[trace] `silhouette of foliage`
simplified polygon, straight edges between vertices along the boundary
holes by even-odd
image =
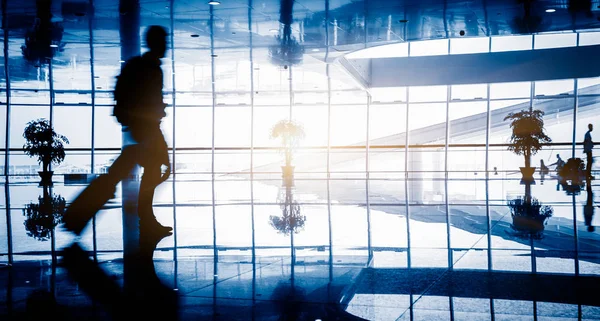
[[[271,61],[274,65],[283,66],[293,66],[301,64],[303,60],[303,56],[305,52],[304,47],[292,36],[282,36],[276,36],[277,44],[269,47],[269,56]]]
[[[508,150],[513,152],[517,155],[523,155],[525,158],[525,167],[530,167],[531,156],[536,154],[541,149],[543,144],[549,143],[553,140],[544,133],[544,123],[543,118],[544,112],[540,110],[521,110],[520,112],[510,113],[504,118],[504,121],[510,120],[510,126],[512,129]]]
[[[23,134],[26,142],[23,146],[25,153],[26,154],[31,157],[37,157],[38,163],[43,165],[43,172],[47,172],[50,164],[53,163],[58,165],[64,160],[65,156],[64,144],[69,144],[68,139],[64,136],[56,133],[50,125],[48,120],[41,118],[39,119],[28,122]]]
[[[289,120],[281,120],[274,125],[271,129],[270,136],[273,139],[280,139],[280,144],[281,150],[285,155],[286,165],[290,165],[293,157],[293,153],[295,149],[299,146],[301,140],[305,138],[305,132],[302,125],[293,121]]]
[[[52,22],[51,4],[51,0],[36,0],[37,11],[37,15],[33,26],[26,32],[25,39],[25,43],[21,48],[22,54],[25,60],[38,67],[46,63],[59,52],[64,51],[65,44],[62,41],[64,30],[62,22]]]
[[[270,216],[270,224],[273,228],[287,236],[293,233],[297,234],[303,230],[307,216],[301,215],[301,207],[296,201],[292,201],[289,205],[284,203],[280,204],[282,211],[282,216]]]
[[[508,201],[508,205],[510,209],[513,220],[512,228],[516,231],[523,233],[521,236],[525,236],[537,238],[541,238],[544,227],[548,218],[550,218],[553,214],[553,208],[549,206],[541,204],[537,198],[527,196],[519,197]]]
[[[45,241],[50,240],[51,232],[58,224],[62,223],[66,207],[66,201],[62,196],[58,195],[52,196],[40,196],[37,203],[34,202],[27,204],[23,210],[23,213],[26,218],[24,224],[28,236],[32,237],[40,241]]]
[[[280,17],[279,21],[283,26],[283,30],[282,35],[276,36],[277,44],[269,47],[269,55],[271,62],[275,65],[287,67],[297,65],[302,62],[304,52],[304,48],[292,35],[291,25],[293,21],[293,10],[294,0],[280,0]]]

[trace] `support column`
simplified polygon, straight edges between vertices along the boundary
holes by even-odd
[[[123,239],[124,275],[125,286],[127,286],[127,281],[135,271],[130,270],[132,264],[127,264],[130,260],[131,256],[136,253],[139,246],[139,219],[137,213],[137,207],[139,187],[139,181],[138,177],[140,170],[138,165],[131,172],[129,177],[122,182],[122,203]],[[132,57],[140,54],[140,9],[139,0],[120,0],[119,6],[120,18],[120,28],[119,28],[121,48],[121,61],[126,61]],[[133,143],[132,139],[128,133],[122,132],[122,146],[124,147]]]

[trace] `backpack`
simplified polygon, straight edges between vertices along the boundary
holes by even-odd
[[[143,62],[141,56],[136,56],[127,61],[121,70],[120,75],[116,76],[116,81],[115,88],[113,92],[113,97],[115,101],[115,104],[113,108],[113,115],[122,126],[127,126],[129,122],[128,115],[128,110],[131,105],[127,102],[131,98],[131,94],[136,91],[136,86],[139,81],[135,79],[136,69],[139,69]]]

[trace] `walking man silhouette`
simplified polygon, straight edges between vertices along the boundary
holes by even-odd
[[[592,140],[591,133],[593,130],[593,126],[592,124],[588,124],[588,130],[585,135],[583,144],[584,148],[584,152],[586,155],[586,176],[588,180],[593,179],[595,178],[591,175],[591,169],[593,161],[592,151],[593,149],[594,144]]]
[[[169,177],[171,166],[168,154],[168,147],[160,128],[161,119],[166,115],[162,92],[163,86],[163,76],[160,59],[164,57],[167,49],[167,32],[165,28],[155,25],[148,28],[145,35],[146,44],[149,50],[141,56],[136,56],[127,61],[117,79],[114,95],[115,103],[113,114],[121,124],[124,132],[129,132],[136,144],[125,146],[120,155],[113,163],[106,174],[98,176],[68,207],[64,219],[66,228],[79,235],[90,220],[104,205],[109,199],[113,198],[117,184],[128,177],[137,164],[142,166],[144,171],[140,184],[138,200],[138,214],[140,221],[140,229],[147,233],[162,235],[170,234],[173,228],[161,225],[155,218],[152,206],[155,188]],[[160,173],[163,165],[167,167],[165,174]]]

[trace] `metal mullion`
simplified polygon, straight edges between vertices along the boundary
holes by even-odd
[[[575,252],[574,265],[575,271],[575,275],[579,275],[579,246],[577,226],[577,216],[575,206],[575,197],[573,194],[573,226],[574,234],[573,236],[574,240]],[[572,152],[572,157],[575,158],[576,138],[577,113],[578,111],[578,81],[576,77],[574,80],[574,97],[573,124],[573,129]],[[577,34],[577,46],[579,46],[580,37],[578,32]]]
[[[11,92],[9,66],[9,51],[8,49],[9,43],[8,39],[9,35],[7,24],[7,0],[2,0],[2,25],[4,37],[3,41],[4,49],[3,47],[4,57],[4,68],[6,80],[6,116],[5,147],[6,149],[4,163],[5,186],[6,208],[7,232],[8,262],[9,266],[13,264],[12,228],[11,220],[10,205],[9,178],[8,180],[10,161],[9,155],[10,137]],[[8,300],[9,305],[10,307],[12,302]]]
[[[446,107],[446,114],[445,135],[444,158],[444,186],[445,202],[446,222],[447,242],[448,252],[447,256],[448,262],[448,268],[453,270],[453,254],[451,244],[451,239],[450,216],[449,209],[448,186],[448,153],[450,133],[450,121],[449,117],[450,113],[450,108],[449,104],[451,100],[451,92],[452,86],[447,84]],[[448,39],[448,54],[450,54],[450,39]]]
[[[329,57],[329,0],[325,0],[325,27],[326,49],[325,58],[327,82],[327,154],[326,158],[327,186],[327,201],[328,223],[329,260],[329,279],[331,283],[333,280],[333,251],[332,228],[331,205],[330,180],[330,163],[331,143],[330,139],[331,133],[331,88],[330,65],[328,61]]]
[[[491,88],[490,83],[487,83],[486,90],[487,90],[486,123],[486,137],[485,150],[486,192],[486,201],[485,206],[486,210],[487,232],[487,247],[488,271],[491,271],[493,268],[492,256],[491,243],[491,222],[489,200],[489,155],[490,135],[491,117],[490,104],[490,90]],[[491,52],[492,40],[490,36],[488,44],[488,52]]]
[[[252,247],[252,295],[252,319],[254,320],[255,316],[256,290],[256,238],[254,204],[254,156],[254,92],[255,94],[254,85],[254,71],[253,48],[253,37],[252,18],[253,0],[248,0],[248,20],[249,42],[250,75],[250,104],[251,112],[250,145],[250,189],[251,223]]]
[[[174,21],[174,7],[175,5],[174,0],[170,0],[169,6],[170,12],[170,33],[171,55],[171,59],[172,93],[171,91],[172,99],[172,165],[171,169],[172,173],[172,195],[173,227],[173,259],[174,265],[173,280],[174,288],[178,288],[178,260],[177,251],[178,247],[177,238],[177,226],[176,177],[176,127],[176,83],[175,62]]]
[[[371,95],[367,90],[367,103],[366,107],[367,111],[366,120],[367,124],[366,129],[366,139],[365,154],[366,158],[365,162],[366,178],[366,183],[365,187],[367,216],[367,232],[368,240],[367,238],[368,252],[369,262],[371,262],[373,255],[372,245],[371,228],[371,216],[370,207],[369,186],[370,182],[369,167],[369,148],[370,144],[369,140],[370,118],[370,109]]]
[[[410,269],[412,265],[411,258],[411,249],[410,226],[410,208],[409,204],[410,198],[409,187],[409,161],[408,163],[409,155],[409,127],[410,95],[409,86],[406,86],[405,90],[406,94],[406,106],[405,135],[405,144],[404,148],[405,154],[405,199],[406,221],[407,249],[407,268]],[[411,43],[408,41],[408,56],[410,56]],[[405,29],[405,38],[406,40],[406,26]],[[412,293],[411,295],[411,303],[412,301]]]
[[[216,103],[215,82],[215,64],[214,41],[214,11],[213,6],[209,6],[210,20],[210,40],[211,62],[211,79],[212,101],[212,131],[211,154],[211,186],[213,226],[213,258],[215,279],[217,276],[217,269],[218,257],[217,244],[216,219],[215,196],[215,123]]]

